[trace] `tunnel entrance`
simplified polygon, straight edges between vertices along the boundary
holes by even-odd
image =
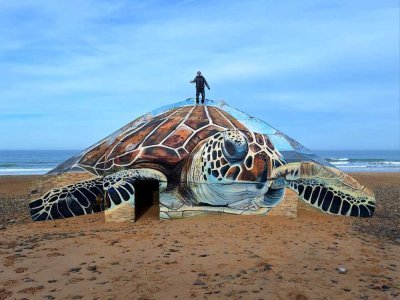
[[[135,221],[147,219],[159,219],[159,182],[155,180],[138,180],[134,182],[135,194]]]

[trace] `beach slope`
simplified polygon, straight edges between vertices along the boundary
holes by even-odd
[[[400,173],[361,173],[352,175],[358,180],[373,189],[377,200],[377,209],[373,218],[363,219],[325,215],[299,202],[298,218],[223,215],[212,217],[161,221],[146,215],[136,223],[105,223],[101,214],[47,222],[31,222],[27,210],[28,200],[46,192],[47,188],[64,183],[42,176],[0,176],[0,299],[49,299],[62,298],[121,299],[219,298],[246,299],[308,299],[331,298],[346,299],[359,298],[382,299],[400,297]],[[337,269],[342,266],[346,269],[342,275]]]

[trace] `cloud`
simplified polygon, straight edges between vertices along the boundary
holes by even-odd
[[[230,104],[248,112],[267,111],[258,107],[266,101],[292,119],[299,113],[311,113],[318,112],[334,114],[339,122],[344,115],[358,119],[359,113],[370,114],[375,110],[378,118],[396,121],[393,111],[398,99],[399,28],[398,23],[398,3],[393,1],[376,2],[372,1],[332,2],[318,1],[301,2],[253,1],[170,1],[81,1],[77,2],[44,0],[38,1],[21,0],[16,2],[2,1],[0,7],[0,110],[6,114],[42,113],[53,116],[58,115],[61,120],[71,120],[72,115],[91,114],[100,116],[103,121],[108,109],[115,129],[130,117],[118,117],[129,111],[132,117],[169,102],[182,100],[193,94],[193,87],[187,83],[198,69],[205,74],[212,88],[208,95],[213,98],[224,99]],[[73,121],[76,127],[88,126],[92,129],[105,124],[93,119],[90,124],[85,124],[85,118]],[[388,128],[387,145],[393,145],[391,137],[397,130]],[[372,129],[378,120],[371,120],[363,125]],[[69,139],[73,139],[72,133],[66,133]]]

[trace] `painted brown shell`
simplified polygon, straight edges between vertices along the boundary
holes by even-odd
[[[247,128],[236,119],[226,112],[216,107],[210,106],[184,106],[171,109],[171,110],[151,118],[144,116],[127,125],[119,131],[117,135],[107,138],[84,154],[77,164],[90,172],[101,175],[119,168],[129,168],[138,164],[156,162],[166,168],[174,166],[178,164],[189,155],[199,142],[220,131],[231,129],[238,129],[245,133],[251,143],[252,139],[251,134],[246,134],[248,132]]]

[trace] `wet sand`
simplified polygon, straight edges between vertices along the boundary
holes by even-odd
[[[275,216],[235,216],[229,215],[178,220],[161,221],[154,218],[154,214],[150,210],[136,223],[105,223],[101,214],[47,222],[31,222],[27,213],[26,201],[40,195],[53,185],[68,182],[68,177],[61,180],[36,176],[0,176],[0,299],[175,299],[203,298],[262,299],[388,299],[400,297],[400,173],[360,173],[351,175],[374,190],[378,204],[374,218],[362,219],[324,215],[299,203],[298,218]],[[337,269],[342,265],[346,268],[346,274],[340,274]]]

